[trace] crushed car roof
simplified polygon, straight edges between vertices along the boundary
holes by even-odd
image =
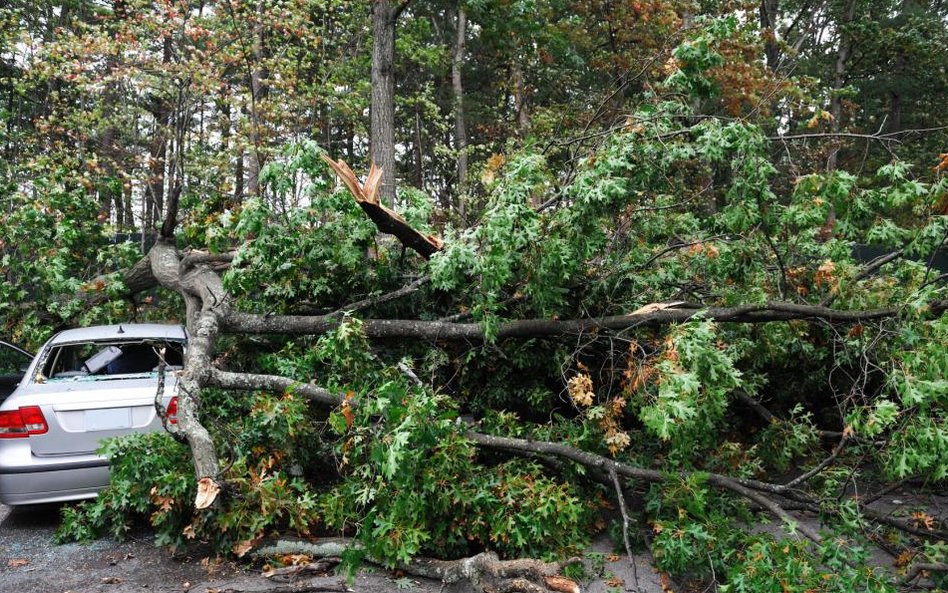
[[[61,332],[53,338],[51,344],[56,344],[89,341],[98,341],[140,339],[162,339],[185,340],[186,336],[184,329],[181,325],[173,324],[155,324],[151,323],[141,324],[121,324],[72,329]]]

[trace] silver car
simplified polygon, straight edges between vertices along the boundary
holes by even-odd
[[[61,332],[48,341],[28,366],[19,384],[0,406],[0,502],[12,506],[93,498],[108,482],[108,462],[95,453],[102,439],[131,433],[161,430],[162,424],[155,407],[158,383],[158,367],[162,356],[169,369],[180,368],[183,363],[187,337],[181,325],[123,324],[69,330]],[[173,423],[176,408],[174,372],[166,375],[162,404]]]

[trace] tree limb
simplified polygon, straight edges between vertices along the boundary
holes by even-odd
[[[468,431],[465,436],[483,448],[501,450],[511,452],[545,454],[566,458],[589,468],[615,473],[627,477],[649,482],[666,482],[670,476],[685,477],[690,474],[683,472],[671,474],[634,466],[575,448],[565,444],[494,436]],[[815,543],[822,543],[822,537],[814,530],[808,526],[800,523],[776,502],[763,494],[760,490],[780,494],[784,489],[779,485],[763,483],[752,480],[733,478],[719,474],[711,473],[707,474],[707,484],[733,492],[758,504]]]
[[[345,401],[343,397],[309,383],[300,382],[282,376],[244,373],[227,372],[212,368],[207,378],[206,384],[210,386],[241,391],[269,390],[282,393],[287,392],[297,393],[313,401],[332,406],[340,405]]]
[[[902,580],[900,584],[907,585],[926,572],[948,572],[948,563],[938,562],[932,563],[918,563],[913,565]]]
[[[815,305],[802,305],[784,302],[773,302],[763,305],[744,305],[732,307],[706,307],[696,304],[685,304],[648,312],[592,318],[563,320],[545,319],[530,319],[510,321],[499,325],[496,332],[496,339],[558,337],[576,335],[605,330],[621,331],[641,326],[657,326],[688,321],[700,313],[704,318],[719,322],[752,323],[797,320],[820,320],[828,322],[853,323],[896,316],[900,310],[893,308],[866,310],[837,310]],[[390,338],[480,342],[486,338],[481,324],[440,321],[389,319],[367,319],[362,322],[367,337],[381,339]],[[235,312],[222,320],[225,331],[243,334],[323,334],[338,326],[339,321],[336,316],[299,316],[263,315]]]
[[[354,173],[343,160],[335,161],[325,155],[320,155],[347,187],[359,205],[381,232],[394,235],[403,245],[414,250],[427,260],[443,247],[443,240],[433,235],[428,235],[416,230],[400,215],[387,207],[378,200],[378,193],[382,177],[382,169],[376,168],[374,161],[364,184],[360,184]]]

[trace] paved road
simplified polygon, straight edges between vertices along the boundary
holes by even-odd
[[[87,545],[73,544],[55,545],[53,536],[59,521],[59,506],[46,506],[14,509],[0,504],[0,593],[199,593],[232,587],[247,591],[270,585],[255,572],[246,570],[230,562],[202,562],[202,556],[174,558],[167,551],[155,548],[148,530],[140,529],[124,542],[102,539]],[[628,558],[613,556],[606,563],[604,577],[583,584],[585,593],[603,593],[612,589],[604,580],[614,576],[630,590],[633,582]],[[391,574],[382,570],[367,570],[358,576],[350,589],[356,593],[400,593]],[[460,584],[443,588],[435,581],[415,581],[410,593],[474,593],[468,584]],[[636,560],[641,591],[658,592],[662,589],[645,556],[639,556]],[[600,538],[590,551],[611,552],[608,543]]]
[[[0,504],[0,592],[45,593],[93,593],[100,592],[119,593],[148,591],[160,593],[183,592],[193,583],[208,580],[208,571],[195,559],[179,561],[153,546],[146,533],[134,534],[128,541],[120,543],[102,539],[87,545],[72,544],[58,545],[53,543],[53,535],[59,520],[59,507],[55,505],[12,509]]]

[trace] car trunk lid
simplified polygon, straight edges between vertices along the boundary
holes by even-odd
[[[42,410],[49,428],[45,434],[30,436],[30,445],[35,456],[49,456],[79,454],[88,454],[97,450],[102,439],[138,432],[160,429],[161,424],[154,407],[157,380],[153,376],[139,379],[77,381],[74,385],[59,383],[39,386],[34,400]],[[169,381],[165,389],[162,405],[166,406],[174,393],[174,381]]]

